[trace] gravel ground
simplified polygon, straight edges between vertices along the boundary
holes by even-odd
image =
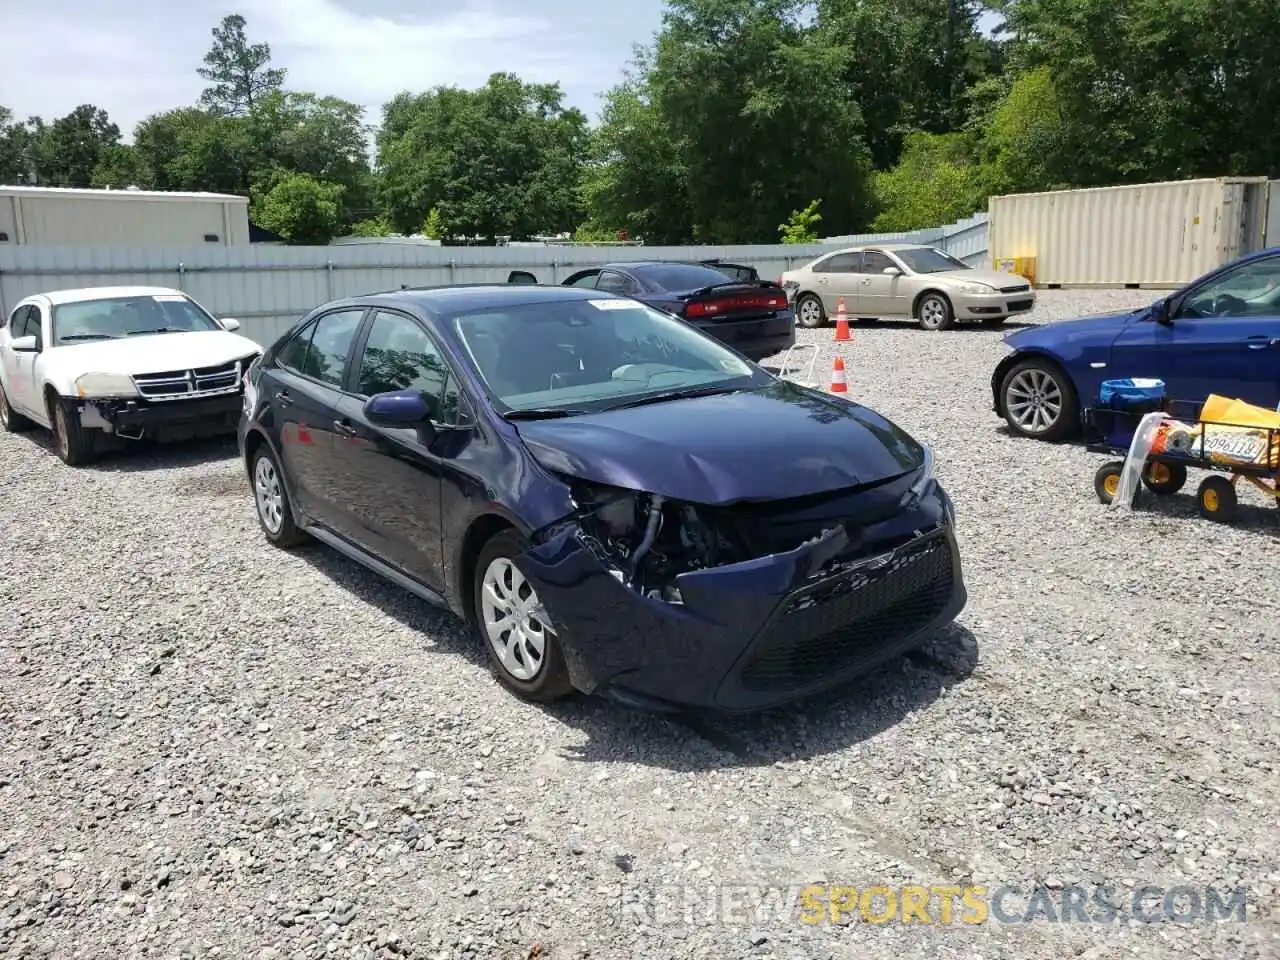
[[[971,601],[954,632],[847,690],[783,711],[735,722],[656,718],[585,698],[540,710],[502,693],[458,624],[319,546],[286,555],[263,542],[233,448],[212,444],[116,457],[81,472],[64,467],[32,437],[0,436],[9,495],[0,511],[3,545],[0,713],[7,744],[0,763],[0,954],[13,957],[198,958],[781,958],[1242,958],[1280,955],[1272,904],[1280,881],[1280,585],[1273,568],[1280,512],[1258,505],[1235,529],[1198,520],[1189,494],[1119,517],[1095,501],[1091,476],[1100,459],[1077,449],[1011,440],[989,410],[988,374],[1002,352],[999,332],[970,329],[928,335],[902,323],[857,328],[845,350],[853,393],[936,446],[940,474],[956,501]],[[1128,886],[1249,886],[1247,924],[807,924],[735,911],[639,921],[620,901],[676,883],[702,898],[709,884],[947,884],[1115,884],[1125,905]],[[1151,293],[1043,292],[1033,322],[1143,303]],[[831,370],[829,329],[818,369]]]

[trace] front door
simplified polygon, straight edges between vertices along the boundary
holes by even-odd
[[[366,309],[350,308],[321,315],[301,329],[277,354],[267,398],[277,424],[282,465],[291,486],[295,505],[304,516],[342,534],[343,494],[334,475],[334,424],[339,415],[337,409],[347,371],[347,362]]]
[[[1246,263],[1203,282],[1175,298],[1171,324],[1165,325],[1146,319],[1129,324],[1114,343],[1108,373],[1111,377],[1154,377],[1165,381],[1167,395],[1173,399],[1200,402],[1212,393],[1274,409],[1280,404],[1280,256]]]
[[[339,401],[339,433],[335,442],[334,466],[338,485],[346,491],[351,537],[359,546],[439,593],[444,590],[441,527],[442,446],[447,446],[450,414],[444,399],[451,372],[443,356],[424,327],[412,316],[388,310],[375,311],[348,393]],[[376,394],[405,389],[421,390],[430,398],[436,437],[415,427],[390,427],[371,424],[362,413],[365,402]]]
[[[901,268],[883,252],[875,250],[864,251],[861,267],[862,274],[857,301],[856,314],[861,317],[872,318],[909,316],[911,303],[904,293],[904,277],[884,275],[885,268]]]
[[[816,289],[823,302],[824,309],[829,317],[834,318],[838,310],[839,303],[843,298],[847,314],[854,315],[862,277],[860,270],[862,255],[859,251],[833,254],[811,267]]]
[[[0,350],[0,362],[3,366],[6,395],[9,404],[17,412],[29,415],[33,414],[32,405],[39,393],[34,388],[34,362],[39,353],[23,352],[12,350],[11,341],[34,334],[39,338],[40,333],[39,314],[37,308],[31,304],[17,307],[9,322],[9,339]]]

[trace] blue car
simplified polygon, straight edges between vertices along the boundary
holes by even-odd
[[[966,601],[950,500],[934,478],[930,450],[880,415],[849,401],[779,380],[679,319],[628,298],[568,287],[487,285],[399,291],[336,301],[317,308],[270,348],[247,372],[239,442],[264,537],[281,548],[318,540],[411,592],[466,618],[502,683],[521,698],[544,702],[578,690],[658,709],[685,705],[732,712],[756,710],[837,684],[923,642],[957,615]]]
[[[578,271],[564,280],[562,286],[595,289],[633,298],[680,317],[756,362],[788,350],[795,342],[795,317],[785,289],[776,282],[761,280],[753,267],[713,260],[694,263],[655,261],[617,262]],[[511,271],[508,283],[537,283],[536,276],[526,271]]]
[[[996,366],[991,381],[994,409],[1017,435],[1050,441],[1065,439],[1079,431],[1082,409],[1095,403],[1103,380],[1122,378],[1157,378],[1164,381],[1168,397],[1197,404],[1215,392],[1273,409],[1280,405],[1280,247],[1241,257],[1148,306],[1128,312],[1055,323],[1021,330],[1003,338],[1012,351]]]

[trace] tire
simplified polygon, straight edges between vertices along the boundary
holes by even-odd
[[[954,326],[954,311],[948,298],[941,293],[931,292],[923,296],[916,305],[916,316],[921,328],[928,331],[934,331],[947,330]]]
[[[1159,461],[1148,462],[1142,478],[1144,486],[1154,494],[1164,496],[1178,493],[1184,486],[1188,477],[1186,466],[1181,464],[1171,464]]]
[[[1197,493],[1200,515],[1205,518],[1218,522],[1227,522],[1233,519],[1238,511],[1238,496],[1234,485],[1224,477],[1217,475],[1210,475],[1200,485]]]
[[[796,322],[799,326],[810,329],[818,328],[826,325],[828,321],[827,315],[820,298],[810,293],[806,293],[797,298],[795,309]]]
[[[33,425],[30,420],[13,410],[8,401],[2,384],[0,384],[0,427],[7,433],[20,433],[29,430]]]
[[[512,530],[504,530],[491,538],[481,550],[473,578],[474,625],[498,681],[519,698],[529,702],[544,703],[564,698],[573,691],[557,633],[539,602],[531,586],[512,561],[527,549],[528,543]],[[515,623],[522,629],[520,641],[512,628],[502,629],[502,623],[512,620],[509,602],[505,607],[506,615],[500,618],[494,615],[513,597],[525,607],[524,619]],[[537,627],[532,632],[522,632],[529,626]]]
[[[1052,442],[1062,440],[1074,433],[1080,426],[1079,411],[1076,391],[1069,377],[1056,365],[1041,359],[1028,359],[1015,364],[1002,379],[1000,390],[1001,408],[1011,431],[1018,436]],[[1038,418],[1035,406],[1037,394],[1040,398]]]
[[[1095,474],[1094,483],[1095,492],[1100,502],[1110,505],[1118,492],[1120,479],[1123,471],[1123,461],[1112,461],[1099,468]]]
[[[65,464],[75,467],[83,466],[93,461],[96,454],[96,431],[83,429],[72,401],[51,395],[49,399],[54,447],[58,456]]]
[[[283,472],[271,448],[264,442],[255,451],[252,458],[250,475],[254,495],[255,511],[260,527],[269,542],[283,549],[289,549],[307,541],[307,535],[296,524]]]

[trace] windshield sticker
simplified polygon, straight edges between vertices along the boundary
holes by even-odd
[[[185,302],[187,298],[183,295],[165,294],[154,295],[153,300],[157,302]]]
[[[640,305],[634,301],[621,299],[593,299],[588,301],[591,305],[600,310],[613,310],[636,309]]]

